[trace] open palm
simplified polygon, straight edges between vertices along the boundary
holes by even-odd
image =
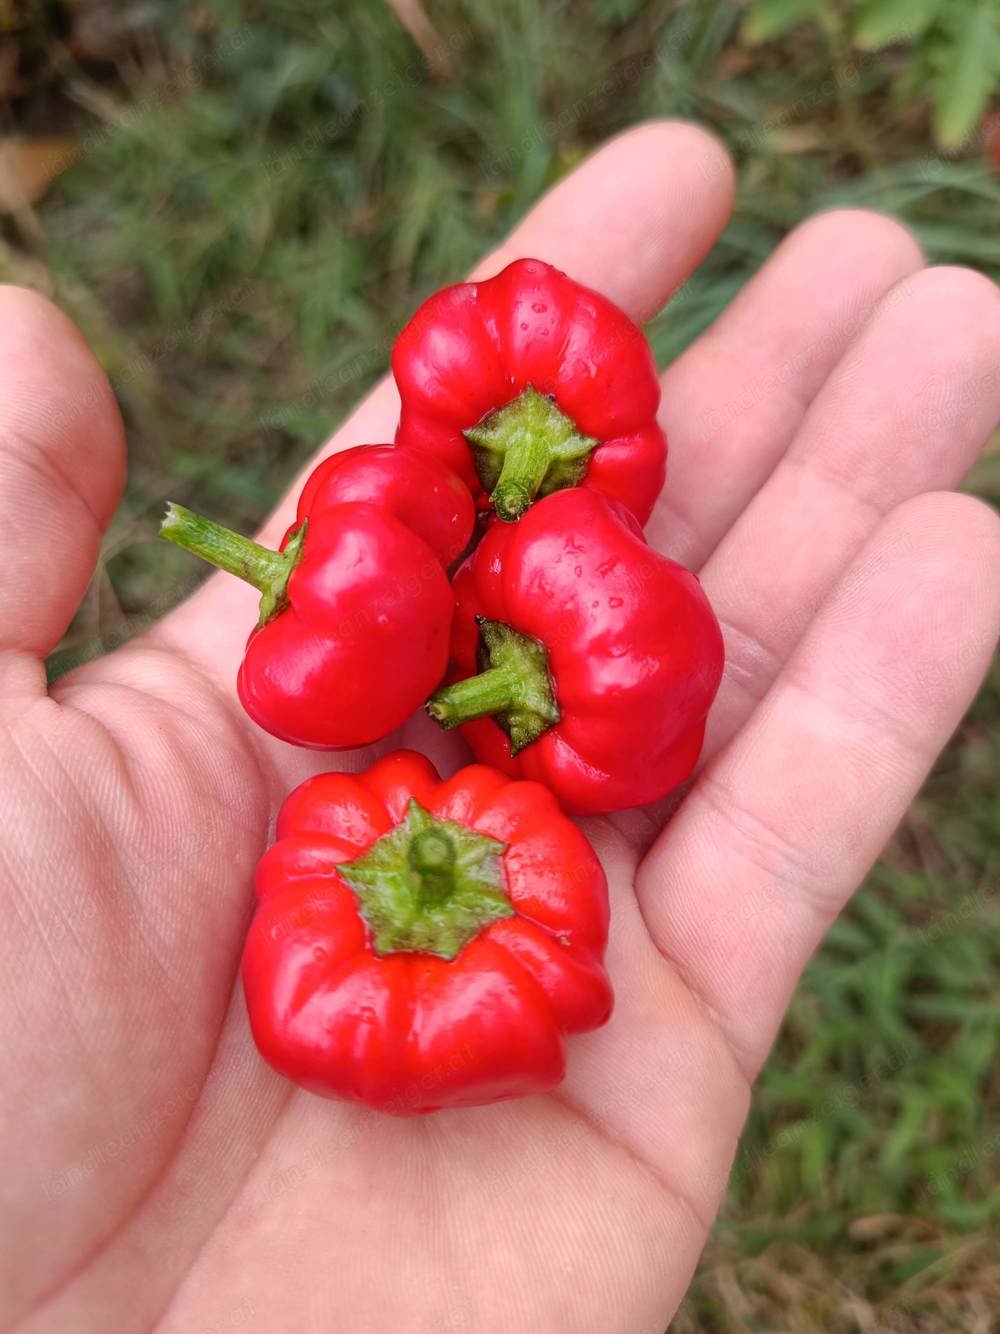
[[[910,235],[880,215],[841,211],[797,229],[712,329],[664,375],[663,419],[672,446],[668,488],[648,530],[653,543],[699,572],[726,631],[728,664],[699,775],[667,826],[667,808],[586,822],[611,881],[613,925],[608,961],[618,1000],[609,1025],[570,1043],[568,1079],[554,1095],[403,1121],[306,1095],[272,1073],[254,1052],[236,979],[251,904],[250,879],[279,799],[301,778],[327,767],[363,768],[373,753],[316,757],[255,731],[234,700],[235,673],[255,594],[220,575],[138,641],[46,689],[41,660],[61,635],[84,589],[121,484],[122,434],[108,386],[72,326],[41,298],[10,288],[0,294],[0,490],[4,503],[0,637],[0,826],[3,1221],[0,1326],[25,1331],[441,1331],[661,1331],[681,1298],[718,1207],[754,1080],[805,961],[882,846],[973,693],[992,653],[1000,613],[998,521],[983,504],[951,493],[1000,417],[1000,295],[970,271],[926,268]],[[719,145],[690,125],[645,125],[611,143],[553,191],[479,274],[526,254],[552,261],[645,320],[681,285],[723,227],[731,202],[731,170]],[[397,400],[382,383],[338,434],[332,448],[392,438]],[[419,717],[396,738],[454,769],[463,747]],[[264,537],[281,535],[287,507]]]

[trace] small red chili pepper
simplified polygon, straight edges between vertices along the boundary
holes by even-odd
[[[507,521],[518,519],[538,495],[580,484],[622,501],[642,524],[647,520],[664,481],[666,440],[656,420],[660,389],[653,359],[641,330],[611,302],[542,261],[522,258],[490,280],[448,287],[425,301],[399,335],[391,360],[403,407],[395,442],[437,455],[477,493],[488,492],[498,516]]]
[[[561,813],[551,793],[532,783],[515,782],[484,766],[470,766],[443,782],[424,756],[404,751],[388,756],[363,774],[325,773],[306,781],[288,797],[278,817],[276,842],[260,861],[255,879],[259,903],[242,958],[244,987],[253,1036],[262,1055],[276,1070],[313,1092],[400,1114],[487,1103],[553,1088],[564,1076],[564,1034],[592,1029],[607,1020],[613,999],[602,963],[608,924],[607,886],[602,867],[583,834]]]
[[[580,488],[556,493],[537,503],[516,526],[494,523],[454,580],[457,609],[452,635],[452,656],[459,678],[430,698],[427,711],[446,728],[461,724],[477,758],[511,774],[546,783],[569,811],[592,814],[645,804],[663,796],[690,775],[702,745],[706,716],[720,682],[724,646],[716,619],[695,575],[651,548],[625,508]]]
[[[248,641],[237,683],[239,697],[252,719],[275,736],[298,745],[335,750],[369,744],[397,728],[440,681],[446,666],[452,599],[445,570],[467,546],[475,519],[469,490],[437,460],[384,445],[359,447],[332,456],[317,467],[301,491],[296,520],[276,553],[178,505],[170,504],[160,532],[165,538],[254,585],[261,593],[260,618]]]

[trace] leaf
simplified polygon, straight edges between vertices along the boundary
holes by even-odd
[[[963,145],[976,126],[985,110],[993,89],[1000,49],[1000,34],[997,27],[996,13],[992,0],[982,0],[962,25],[956,41],[941,48],[942,68],[935,87],[935,132],[938,143],[944,150],[956,150]]]
[[[869,0],[862,6],[854,30],[854,42],[861,50],[871,51],[893,43],[912,40],[924,32],[940,10],[941,0]]]
[[[797,23],[816,16],[823,7],[823,0],[756,0],[742,26],[742,38],[751,45],[768,41],[781,34]]]
[[[78,154],[75,141],[68,137],[42,137],[28,140],[0,139],[0,212],[18,213],[40,199],[51,182],[73,162]]]

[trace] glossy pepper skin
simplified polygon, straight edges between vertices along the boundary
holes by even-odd
[[[452,604],[446,569],[468,545],[476,513],[467,487],[437,460],[399,450],[390,445],[360,446],[330,457],[316,468],[302,490],[295,522],[276,553],[173,505],[161,530],[163,536],[255,584],[262,593],[260,621],[250,634],[237,680],[238,695],[250,716],[272,735],[301,746],[336,750],[370,744],[400,725],[440,681],[446,666]]]
[[[402,402],[396,444],[436,454],[482,498],[488,492],[501,519],[516,520],[536,497],[563,486],[581,485],[620,501],[644,524],[665,481],[666,440],[655,418],[661,393],[653,359],[642,331],[614,304],[542,261],[521,258],[487,281],[463,283],[444,289],[423,303],[397,338],[391,362]]]
[[[309,779],[288,797],[278,817],[277,839],[257,867],[258,906],[242,957],[244,989],[254,1038],[263,1057],[290,1080],[316,1093],[401,1115],[487,1103],[554,1088],[564,1074],[564,1035],[597,1027],[608,1018],[613,1000],[602,962],[608,927],[607,886],[601,865],[581,832],[563,815],[549,792],[477,764],[442,782],[424,756],[400,750],[359,775],[328,773]]]
[[[689,776],[701,748],[707,714],[723,673],[723,643],[717,621],[696,576],[647,545],[637,524],[623,507],[583,488],[558,492],[536,503],[517,525],[494,523],[453,581],[457,605],[451,642],[455,682],[433,695],[427,709],[444,726],[460,725],[477,758],[510,774],[547,784],[567,811],[593,814],[646,804],[663,796]]]

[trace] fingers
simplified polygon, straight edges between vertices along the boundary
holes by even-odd
[[[686,565],[698,568],[772,471],[792,439],[813,397],[885,292],[923,264],[918,244],[900,224],[880,214],[844,209],[815,217],[797,228],[710,329],[664,373],[661,416],[670,444],[668,486],[649,528],[650,540]]]
[[[0,287],[0,491],[5,509],[0,530],[0,568],[4,569],[0,604],[0,649],[43,657],[61,637],[80,602],[96,562],[101,536],[119,498],[124,475],[124,440],[121,422],[108,382],[79,333],[66,316],[38,294],[14,287]]]
[[[702,570],[702,579],[726,633],[727,671],[711,718],[704,756],[712,755],[736,730],[765,691],[835,581],[884,514],[904,499],[925,491],[958,485],[1000,419],[1000,293],[988,280],[966,269],[928,269],[898,286],[885,300],[815,401],[791,449]]]
[[[641,867],[638,882],[640,904],[651,935],[725,1031],[749,1078],[764,1059],[799,974],[824,933],[879,853],[974,693],[991,659],[1000,622],[1000,523],[991,510],[970,497],[935,492],[905,503],[884,520],[831,597],[766,698],[727,749],[707,768]]]

